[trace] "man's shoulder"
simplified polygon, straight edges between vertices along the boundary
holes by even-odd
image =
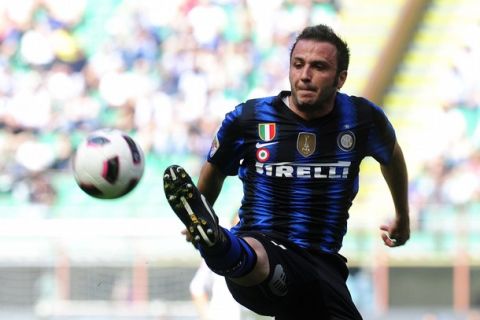
[[[278,109],[278,105],[282,102],[282,98],[280,94],[276,96],[267,96],[249,99],[240,104],[237,109],[237,115],[242,119],[247,119],[256,118],[260,115],[266,113],[275,112],[274,110]]]
[[[373,102],[364,97],[352,95],[347,95],[349,94],[339,92],[337,96],[340,102],[346,104],[350,104],[356,107],[360,107],[360,108],[364,107],[370,108],[376,106]]]
[[[366,119],[364,118],[371,119],[377,115],[384,113],[382,108],[373,102],[366,98],[360,96],[350,95],[343,93],[338,93],[337,97],[339,102],[339,106],[343,106],[339,109],[346,111],[344,112],[350,113],[353,108],[356,115],[357,114],[361,118]]]
[[[255,98],[252,98],[245,101],[243,105],[248,108],[255,108],[269,106],[273,106],[281,100],[281,93],[280,95],[274,96],[267,96]]]

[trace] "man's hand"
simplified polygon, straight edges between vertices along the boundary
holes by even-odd
[[[382,238],[386,246],[391,247],[401,246],[406,243],[410,236],[409,210],[408,195],[408,173],[404,157],[401,148],[396,141],[393,152],[389,163],[387,164],[381,165],[381,171],[389,188],[395,208],[395,219],[392,223],[379,227],[382,232]]]
[[[190,233],[187,229],[183,229],[181,232],[182,235],[185,235],[185,238],[187,242],[192,242],[192,237]]]
[[[394,247],[404,245],[410,237],[410,228],[408,219],[397,219],[389,225],[381,225],[380,230],[384,231],[381,236],[383,241],[386,246],[390,247]]]

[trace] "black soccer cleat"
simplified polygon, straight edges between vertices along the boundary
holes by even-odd
[[[212,247],[222,235],[219,231],[218,218],[205,198],[199,191],[192,181],[191,177],[187,173],[183,168],[177,165],[171,165],[164,171],[164,191],[167,199],[172,209],[184,224],[191,235],[194,244],[200,243],[203,246]]]

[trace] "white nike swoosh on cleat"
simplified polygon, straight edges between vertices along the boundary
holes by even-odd
[[[205,208],[206,208],[213,220],[214,222],[215,220],[215,216],[210,209],[209,205],[208,205],[206,200],[204,196],[201,193],[201,199],[203,203]]]
[[[255,146],[256,146],[257,150],[259,148],[265,147],[271,145],[277,144],[279,142],[277,141],[273,142],[271,142],[263,143],[257,142]]]

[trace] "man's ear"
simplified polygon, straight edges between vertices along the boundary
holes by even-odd
[[[347,78],[348,73],[347,70],[344,70],[340,72],[338,76],[337,86],[337,90],[340,90],[343,86]]]

